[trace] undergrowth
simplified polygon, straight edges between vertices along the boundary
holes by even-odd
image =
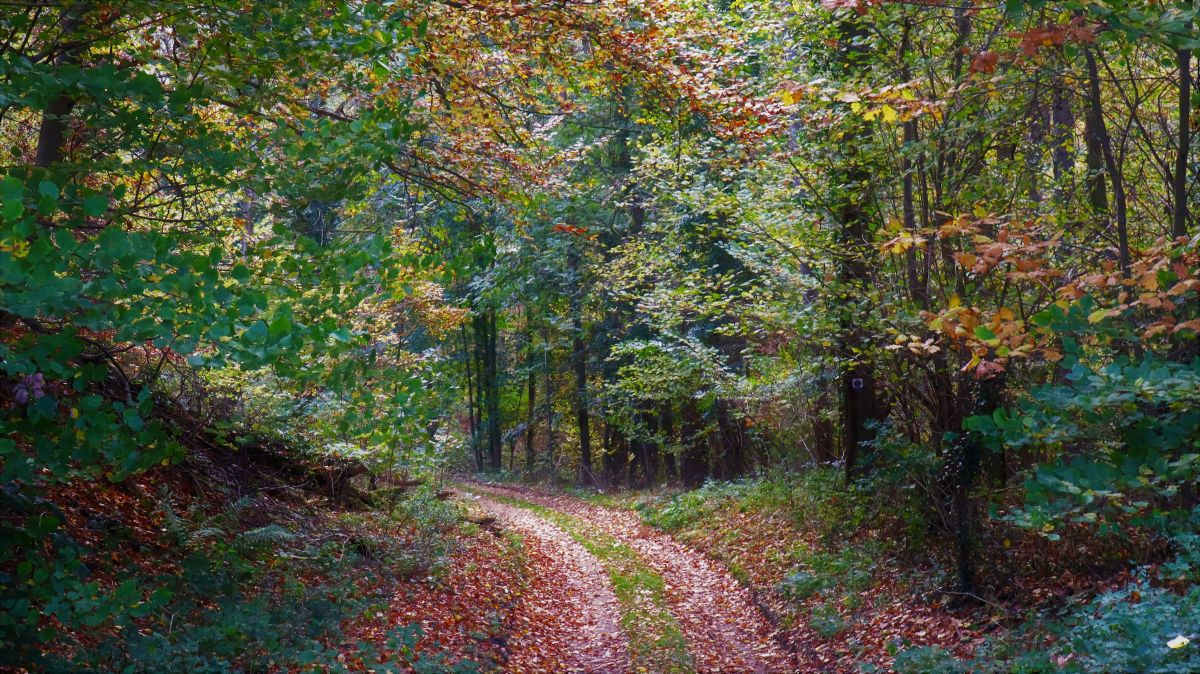
[[[70,508],[38,511],[44,506],[9,493],[10,504],[32,513],[21,530],[3,526],[4,560],[32,552],[25,537],[42,534],[27,525],[34,519],[57,541],[46,564],[5,563],[0,581],[0,665],[47,673],[117,672],[131,674],[163,672],[211,673],[285,671],[474,671],[470,663],[449,663],[442,657],[416,653],[421,630],[415,625],[386,626],[382,639],[358,640],[345,626],[379,611],[390,598],[379,586],[362,582],[367,564],[375,578],[434,569],[447,552],[445,536],[453,521],[452,507],[420,494],[384,513],[349,513],[248,526],[245,521],[261,519],[264,502],[248,495],[222,504],[194,501],[181,509],[165,487],[143,512],[122,511],[123,520],[88,516],[83,527],[67,526],[75,518]],[[106,499],[113,487],[97,486],[91,489]],[[408,539],[387,534],[391,530],[414,532]],[[90,527],[103,532],[89,539]]]

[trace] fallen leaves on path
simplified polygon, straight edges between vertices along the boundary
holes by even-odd
[[[527,573],[527,584],[523,599],[510,621],[509,658],[504,667],[504,672],[516,674],[549,672],[603,674],[629,672],[629,656],[619,622],[619,609],[606,573],[598,561],[566,533],[528,510],[481,498],[480,505],[497,516],[504,527],[522,535]]]
[[[634,513],[595,506],[566,496],[550,496],[523,489],[490,486],[485,489],[524,499],[565,512],[581,519],[607,534],[630,545],[666,582],[667,600],[672,613],[684,631],[697,671],[714,673],[785,672],[793,671],[790,656],[774,641],[770,625],[755,605],[748,591],[739,585],[729,573],[707,558],[661,533],[644,526]]]

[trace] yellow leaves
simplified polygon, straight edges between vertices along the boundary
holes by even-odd
[[[1191,319],[1193,320],[1186,321],[1175,326],[1172,330],[1172,334],[1175,334],[1183,330],[1187,330],[1200,335],[1200,319]]]
[[[906,232],[884,243],[882,247],[884,251],[890,254],[901,254],[915,246],[922,246],[927,243],[927,239]]]
[[[906,350],[914,355],[921,357],[928,357],[940,352],[941,348],[934,343],[936,338],[932,337],[922,340],[914,335],[904,335],[902,334],[896,337],[895,343],[884,348],[890,351],[895,351]]]
[[[862,118],[867,121],[873,121],[880,117],[885,123],[891,123],[897,121],[901,116],[894,107],[885,104],[881,106],[865,109],[861,114]],[[860,105],[858,109],[852,108],[855,111],[864,110]]]
[[[978,256],[970,253],[960,252],[953,255],[954,260],[962,267],[968,269],[974,268],[978,260]]]
[[[21,238],[11,242],[0,243],[0,251],[10,252],[12,256],[19,259],[27,256],[30,250],[30,244]]]

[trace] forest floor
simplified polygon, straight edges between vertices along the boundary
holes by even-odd
[[[541,598],[529,609],[543,615],[536,638],[515,637],[510,643],[507,671],[535,671],[546,651],[572,654],[563,664],[568,672],[796,672],[797,665],[750,594],[727,570],[704,555],[642,524],[634,512],[606,507],[564,495],[552,495],[525,488],[472,484],[463,487],[469,500],[523,538],[531,567],[529,596]]]

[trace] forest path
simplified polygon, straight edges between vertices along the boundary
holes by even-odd
[[[768,673],[796,671],[795,660],[774,640],[771,627],[746,590],[722,567],[705,556],[642,524],[634,512],[597,506],[569,496],[544,494],[527,488],[471,484],[469,490],[495,498],[485,500],[486,508],[501,498],[517,504],[525,502],[581,520],[601,535],[615,539],[632,549],[645,564],[663,579],[666,605],[686,640],[691,662],[687,669],[703,673],[755,672]]]
[[[607,575],[598,560],[562,530],[526,509],[482,497],[476,503],[495,517],[503,527],[521,535],[530,575],[524,601],[517,618],[518,627],[509,639],[505,672],[530,673],[553,671],[575,674],[617,674],[630,671],[629,655],[624,634],[620,626],[620,610]]]

